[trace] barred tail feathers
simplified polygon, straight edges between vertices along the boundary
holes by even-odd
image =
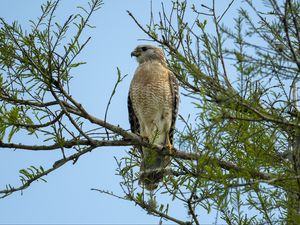
[[[164,169],[167,165],[169,160],[169,157],[161,154],[155,150],[150,148],[147,148],[143,147],[143,157],[141,163],[141,172],[139,180],[139,183],[144,185],[145,188],[149,190],[153,190],[157,188],[159,183],[163,178],[164,174]]]

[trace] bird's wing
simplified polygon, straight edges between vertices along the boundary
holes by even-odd
[[[174,134],[176,118],[178,113],[179,99],[179,85],[177,79],[174,74],[170,71],[169,70],[169,75],[171,91],[172,95],[172,115],[171,128],[169,132],[169,138],[172,145],[173,143],[173,134]]]
[[[131,131],[131,132],[136,134],[140,134],[140,126],[137,118],[133,109],[133,108],[130,96],[130,92],[129,90],[128,99],[128,112],[129,120]]]

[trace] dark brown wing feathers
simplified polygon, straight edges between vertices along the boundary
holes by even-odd
[[[130,96],[130,92],[129,91],[128,98],[128,112],[129,120],[131,131],[132,133],[139,134],[140,132],[140,126],[137,118],[134,112]]]
[[[169,134],[169,138],[172,145],[173,143],[173,138],[175,127],[176,118],[178,113],[179,97],[179,87],[178,82],[174,74],[171,71],[169,72],[170,76],[169,76],[172,95],[173,103],[172,113],[172,117],[171,128]]]

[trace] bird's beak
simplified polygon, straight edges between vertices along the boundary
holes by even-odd
[[[131,57],[134,57],[132,56],[136,57],[140,56],[140,52],[136,50],[135,49],[132,53],[131,51]]]

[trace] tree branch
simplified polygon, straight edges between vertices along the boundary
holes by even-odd
[[[41,151],[50,151],[60,149],[61,147],[66,148],[71,148],[75,146],[90,146],[90,142],[87,140],[78,140],[74,139],[74,140],[65,141],[65,142],[61,144],[45,145],[32,145],[20,144],[8,143],[4,143],[0,141],[0,145],[1,149],[0,150],[4,151],[6,147],[8,149],[20,150]],[[94,145],[95,147],[110,146],[130,146],[136,144],[134,141],[124,140],[93,140]]]
[[[29,187],[30,186],[32,182],[36,181],[47,175],[55,170],[59,168],[69,161],[76,160],[81,156],[87,153],[87,152],[91,152],[92,150],[96,148],[97,147],[91,146],[90,146],[86,148],[86,149],[76,153],[68,157],[63,158],[63,159],[56,161],[51,168],[40,173],[33,177],[34,178],[29,179],[20,186],[16,188],[9,186],[6,187],[8,188],[4,190],[0,190],[0,198],[3,198],[15,192],[22,191]]]

